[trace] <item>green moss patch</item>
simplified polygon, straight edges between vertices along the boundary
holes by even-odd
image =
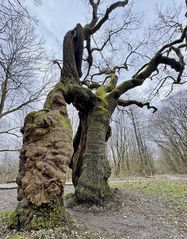
[[[92,205],[96,204],[97,205],[101,205],[104,201],[104,200],[109,198],[112,194],[112,193],[109,186],[108,187],[108,183],[101,180],[100,184],[94,183],[94,181],[92,185],[91,181],[86,183],[86,184],[83,183],[78,185],[75,190],[75,196],[78,202],[84,203]]]
[[[64,199],[67,200],[73,198],[75,194],[73,193],[65,193],[64,195]]]
[[[62,125],[68,130],[72,131],[72,127],[69,119],[66,115],[60,115],[59,120],[60,125]]]
[[[9,210],[7,211],[0,211],[0,217],[1,221],[3,221],[9,225],[10,225],[14,222],[16,215],[16,211],[14,210]]]
[[[95,238],[106,239],[97,233],[89,230],[85,227],[79,224],[72,220],[68,224],[63,221],[59,221],[59,226],[48,228],[36,230],[22,231],[22,230],[18,232],[14,230],[9,230],[7,221],[8,222],[10,215],[15,212],[13,211],[6,211],[4,212],[0,212],[0,229],[1,227],[0,234],[0,238],[13,239],[53,239],[51,238],[58,239],[78,239],[76,238],[85,239],[91,239]]]
[[[63,85],[62,82],[58,82],[58,83],[54,85],[53,89],[48,93],[46,100],[44,104],[44,109],[51,109],[52,107],[52,98],[56,91],[61,90],[63,89]]]
[[[63,205],[58,205],[54,208],[38,208],[37,210],[33,209],[32,210],[32,217],[30,221],[31,222],[27,222],[27,218],[24,219],[24,211],[22,212],[20,216],[21,223],[22,225],[20,226],[25,228],[24,229],[30,230],[35,229],[33,230],[38,230],[43,228],[47,229],[49,228],[53,228],[57,226],[71,223],[72,220],[70,216],[66,210],[65,209]],[[23,224],[26,222],[28,224]]]
[[[36,118],[37,117],[41,115],[45,112],[47,111],[43,110],[38,110],[40,111],[35,111],[31,112],[26,116],[25,120],[25,124],[33,124]]]

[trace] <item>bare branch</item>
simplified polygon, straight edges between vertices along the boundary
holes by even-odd
[[[12,131],[20,128],[20,126],[18,127],[16,127],[2,131],[0,131],[0,135],[6,134],[17,137],[17,138],[21,137],[17,134],[12,132]]]
[[[3,112],[0,116],[0,119],[7,115],[19,110],[21,110],[24,106],[28,105],[33,102],[35,102],[40,98],[42,94],[44,94],[46,93],[42,91],[46,88],[46,86],[45,84],[42,88],[33,95],[30,96],[29,99],[22,103],[18,105],[11,109],[7,109],[9,110]]]
[[[128,4],[128,0],[124,0],[126,1],[118,1],[110,5],[107,9],[103,17],[102,19],[101,17],[101,19],[93,29],[90,29],[90,33],[91,35],[93,34],[100,29],[103,24],[108,20],[110,13],[114,10],[119,7],[123,7]]]
[[[110,73],[110,70],[108,69],[104,69],[102,70],[98,70],[100,71],[91,75],[91,81],[92,81],[94,77],[108,74]]]
[[[53,64],[57,64],[60,70],[62,70],[62,68],[58,60],[53,60]]]
[[[97,11],[98,11],[98,7],[100,3],[100,0],[98,0],[95,4],[94,0],[89,0],[89,2],[92,8],[92,19],[90,23],[88,24],[89,26],[89,28],[93,28],[96,24],[98,20]]]
[[[163,51],[168,48],[171,49],[172,46],[176,44],[181,43],[185,38],[186,33],[187,31],[187,27],[185,27],[183,32],[180,38],[174,41],[169,44],[164,45],[154,56],[147,64],[140,68],[137,72],[132,78],[132,79],[126,81],[121,84],[112,92],[111,93],[114,97],[118,98],[124,93],[129,90],[138,86],[142,85],[145,80],[149,77],[151,76],[151,75],[154,71],[158,71],[157,67],[161,64],[164,64],[169,66],[177,72],[178,72],[178,76],[176,80],[175,79],[174,84],[178,84],[180,83],[182,74],[184,70],[184,62],[183,57],[180,51],[181,50],[176,50],[176,48],[174,48],[179,60],[177,60],[168,56],[164,56],[164,55]]]
[[[123,25],[116,30],[110,30],[108,36],[108,37],[100,48],[96,47],[98,48],[92,48],[92,52],[95,51],[102,51],[104,49],[108,42],[110,42],[111,38],[118,33],[122,31],[127,24],[128,23],[124,22]]]
[[[19,152],[21,150],[19,149],[10,149],[6,148],[8,149],[0,149],[0,153],[7,152]]]
[[[142,103],[138,101],[134,100],[126,100],[118,99],[118,105],[124,107],[126,107],[134,104],[135,105],[141,108],[144,108],[142,107],[147,106],[148,109],[153,109],[153,113],[155,113],[157,110],[157,108],[153,106],[151,106],[149,102],[145,103]]]
[[[172,46],[183,42],[183,41],[186,37],[187,31],[187,25],[183,30],[182,34],[180,38],[174,41],[163,46],[158,52],[162,52],[166,49]]]

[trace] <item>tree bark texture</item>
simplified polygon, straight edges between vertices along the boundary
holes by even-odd
[[[75,188],[75,196],[78,202],[83,202],[93,204],[93,203],[100,204],[109,196],[111,195],[111,191],[108,184],[108,179],[111,173],[111,171],[107,157],[106,152],[106,142],[110,135],[110,129],[109,122],[113,111],[115,107],[113,103],[117,104],[115,100],[110,100],[106,97],[102,98],[99,97],[95,106],[85,114],[79,114],[80,118],[80,124],[76,135],[74,141],[74,152],[71,163],[71,166],[73,170],[73,181]]]
[[[105,144],[106,134],[108,129],[108,125],[98,119],[93,118],[91,113],[89,117],[89,123],[87,133],[87,138],[85,150],[81,160],[82,162],[81,168],[79,173],[80,173],[75,190],[75,195],[78,201],[82,202],[93,203],[99,203],[103,201],[106,197],[110,195],[110,189],[108,185],[108,181],[107,181],[109,177],[111,172],[106,154],[106,142]]]
[[[76,28],[68,32],[67,33],[64,39],[63,50],[63,59],[64,63],[62,71],[61,80],[66,86],[66,91],[64,94],[66,102],[74,105],[79,112],[80,122],[78,130],[73,143],[74,149],[74,153],[70,165],[73,171],[73,181],[75,188],[75,195],[78,202],[97,203],[102,201],[106,196],[110,194],[110,191],[107,180],[110,175],[110,168],[107,159],[105,149],[105,143],[108,131],[110,118],[111,114],[109,112],[107,99],[105,98],[106,94],[104,91],[103,86],[98,90],[96,94],[89,89],[82,87],[79,78],[81,75],[81,67],[80,60],[82,63],[83,39],[83,29],[80,24],[77,24]]]
[[[25,119],[24,126],[22,129],[23,137],[23,146],[20,155],[20,159],[19,174],[17,178],[18,190],[18,200],[19,202],[16,209],[16,224],[17,228],[24,228],[26,229],[44,227],[52,227],[63,222],[67,217],[63,204],[63,196],[67,167],[73,151],[72,138],[72,129],[67,115],[66,104],[63,95],[63,83],[57,83],[53,90],[48,95],[43,110],[35,112],[29,113]]]

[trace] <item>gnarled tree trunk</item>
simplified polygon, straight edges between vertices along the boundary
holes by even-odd
[[[66,102],[74,105],[79,112],[80,122],[77,133],[74,140],[74,153],[70,165],[73,171],[73,181],[75,188],[75,196],[78,202],[97,203],[102,202],[110,193],[110,189],[107,181],[110,175],[110,169],[105,150],[105,144],[108,138],[109,128],[110,130],[109,123],[112,113],[117,105],[117,98],[113,97],[109,97],[108,93],[112,91],[117,82],[117,78],[113,72],[111,76],[111,82],[106,86],[102,85],[98,87],[95,94],[90,87],[85,88],[79,79],[82,75],[81,70],[83,47],[83,40],[89,40],[87,29],[87,27],[84,28],[78,23],[74,30],[68,31],[64,39],[63,48],[63,59],[64,65],[61,74],[61,80],[66,87],[66,90],[64,94]]]
[[[16,209],[15,223],[17,228],[34,229],[42,227],[52,227],[63,222],[67,217],[63,204],[63,196],[67,166],[72,155],[72,129],[67,115],[66,104],[63,95],[63,83],[58,83],[50,93],[47,98],[43,109],[36,112],[29,113],[25,119],[24,127],[22,128],[23,138],[23,146],[20,155],[20,163],[19,174],[17,178],[18,190],[18,200],[19,202]]]
[[[103,122],[98,118],[92,117],[92,113],[88,117],[88,126],[87,133],[86,138],[87,136],[85,151],[82,157],[82,166],[80,170],[79,177],[77,180],[77,184],[75,190],[76,199],[81,202],[94,203],[99,203],[109,195],[110,195],[110,189],[107,181],[109,177],[111,172],[106,154],[106,145],[105,141],[108,128],[108,122]]]
[[[110,128],[109,123],[111,116],[116,104],[116,100],[109,98],[105,95],[107,97],[101,98],[98,95],[98,99],[94,107],[84,114],[79,114],[80,120],[80,124],[76,135],[74,141],[74,152],[70,166],[73,170],[73,181],[75,188],[75,196],[78,202],[95,203],[103,203],[101,202],[111,195],[111,191],[108,183],[108,179],[111,173],[111,171],[107,157],[106,152],[106,142],[110,136]]]

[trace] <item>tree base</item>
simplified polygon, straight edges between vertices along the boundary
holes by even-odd
[[[30,204],[19,202],[16,209],[16,213],[13,214],[9,221],[9,228],[18,230],[22,229],[29,230],[36,230],[44,228],[48,229],[49,228],[53,228],[57,226],[61,226],[63,224],[67,224],[71,222],[72,221],[70,216],[66,210],[65,209],[63,204],[59,204],[54,206],[45,206],[37,207],[30,203]]]
[[[78,203],[95,204],[102,204],[107,198],[111,197],[112,193],[107,181],[101,180],[103,181],[97,182],[88,181],[86,182],[79,182],[75,190],[75,196],[76,200]]]

